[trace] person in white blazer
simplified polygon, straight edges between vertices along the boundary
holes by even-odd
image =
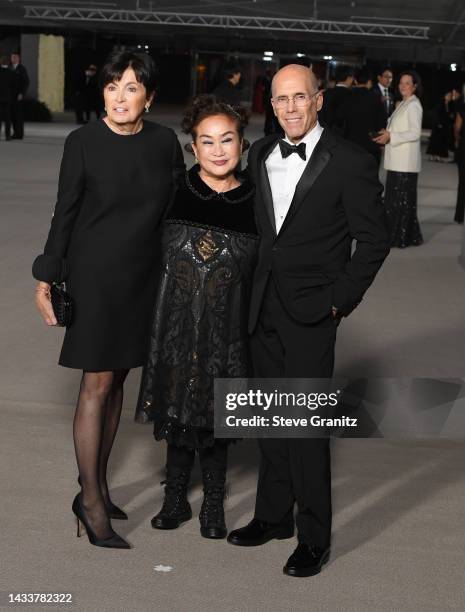
[[[385,146],[384,166],[387,171],[387,178],[384,198],[391,239],[391,246],[403,248],[409,246],[417,246],[423,243],[422,235],[417,216],[417,189],[418,175],[421,170],[421,134],[423,110],[418,96],[421,95],[421,81],[419,76],[414,70],[401,73],[398,88],[403,99],[390,117],[386,130],[382,130],[379,136],[373,140],[378,144]]]

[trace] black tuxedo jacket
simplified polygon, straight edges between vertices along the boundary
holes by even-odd
[[[254,143],[249,152],[248,169],[256,185],[256,221],[261,239],[258,263],[255,271],[249,316],[249,333],[255,329],[268,279],[272,275],[285,308],[290,316],[302,323],[317,323],[329,315],[334,304],[342,316],[346,316],[358,305],[390,250],[384,209],[381,199],[382,187],[378,179],[378,169],[374,158],[357,146],[336,136],[325,128],[297,186],[290,208],[280,232],[276,235],[272,194],[265,163],[268,156],[276,145],[277,135],[271,135]],[[352,240],[356,240],[356,249],[351,254]]]
[[[16,69],[11,65],[11,70],[15,77],[15,86],[16,90],[15,92],[16,98],[20,94],[25,95],[28,89],[30,81],[28,75],[26,68],[22,64],[18,64]]]
[[[385,125],[382,127],[386,127],[389,118],[393,111],[395,107],[394,98],[392,91],[388,89],[389,100],[389,104],[386,103],[386,101],[383,101],[383,95],[379,86],[376,82],[371,89],[373,93],[379,100],[382,104],[385,116]]]
[[[343,135],[345,127],[343,118],[340,111],[348,102],[351,98],[352,93],[352,89],[344,86],[336,86],[324,92],[323,99],[323,104],[322,108],[318,114],[319,121],[322,126],[331,128],[332,131],[339,135]]]
[[[15,82],[14,77],[10,70],[1,66],[0,67],[0,103],[10,103],[14,100]]]
[[[386,111],[381,100],[381,96],[376,96],[373,91],[362,87],[357,87],[352,89],[351,94],[346,103],[339,111],[340,123],[344,125],[344,130],[343,137],[354,142],[371,153],[379,155],[380,150],[379,146],[373,142],[369,132],[377,132],[386,126]]]

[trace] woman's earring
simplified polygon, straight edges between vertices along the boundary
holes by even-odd
[[[150,106],[148,103],[145,107],[145,112],[148,113],[149,113]]]

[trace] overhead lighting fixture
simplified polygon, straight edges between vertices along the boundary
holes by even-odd
[[[273,51],[265,51],[264,54],[264,56],[271,57],[273,57],[274,53]]]
[[[302,58],[305,57],[305,54],[301,53],[298,53],[296,54],[298,58]]]
[[[450,65],[450,69],[452,72],[456,72],[457,70],[457,64],[455,63],[451,63]]]
[[[268,56],[264,56],[262,59],[264,60],[262,61],[270,62],[272,61],[272,57]]]
[[[324,60],[332,60],[333,58],[333,56],[329,55],[325,55],[324,58]]]

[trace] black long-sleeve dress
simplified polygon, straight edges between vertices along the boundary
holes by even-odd
[[[426,153],[432,156],[447,159],[452,143],[453,125],[455,117],[454,109],[451,112],[451,103],[447,103],[444,99],[438,104],[434,114],[434,121]]]
[[[144,120],[142,131],[130,136],[116,134],[101,120],[73,131],[66,139],[60,173],[57,203],[44,253],[34,261],[33,272],[36,279],[48,282],[65,280],[74,304],[73,320],[66,332],[59,362],[63,366],[91,371],[127,369],[142,365],[146,354],[155,289],[153,272],[156,256],[154,241],[158,224],[170,200],[178,172],[184,173],[183,155],[173,130]]]
[[[457,113],[462,117],[462,125],[457,154],[457,158],[459,177],[455,215],[453,220],[458,223],[464,223],[465,201],[465,104],[461,104],[457,109]]]
[[[245,377],[250,375],[247,339],[247,320],[252,277],[258,246],[258,240],[253,211],[253,185],[246,179],[237,188],[220,195],[205,184],[198,175],[198,166],[194,166],[180,183],[176,197],[162,228],[161,243],[163,253],[148,356],[143,372],[135,419],[142,423],[154,421],[154,436],[180,446],[199,448],[213,445],[213,383],[215,377]]]

